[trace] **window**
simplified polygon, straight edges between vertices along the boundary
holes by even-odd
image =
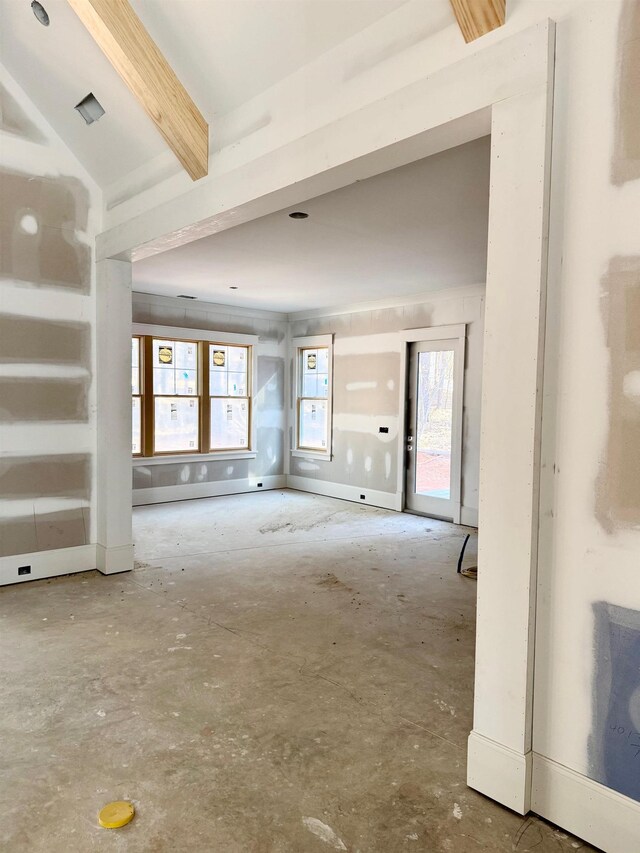
[[[226,451],[249,451],[251,443],[251,372],[252,346],[246,345],[143,335],[132,337],[132,451],[134,455],[147,457],[175,454],[212,453]]]
[[[296,384],[297,390],[296,413],[296,445],[295,450],[304,453],[330,455],[331,449],[332,346],[332,336],[318,336],[294,340],[296,347]]]

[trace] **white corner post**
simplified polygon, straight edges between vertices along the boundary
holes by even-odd
[[[468,784],[521,814],[531,810],[533,678],[537,565],[542,392],[547,266],[548,222],[553,81],[553,40],[550,40],[547,83],[493,105],[492,111],[491,184],[481,427],[477,631],[474,722],[468,749]]]
[[[131,380],[132,267],[131,262],[107,259],[97,262],[97,334],[96,339],[97,409],[97,568],[106,575],[131,570],[133,566],[132,516],[131,419],[130,385]]]

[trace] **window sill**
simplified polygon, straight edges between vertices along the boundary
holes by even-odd
[[[152,465],[156,465],[182,463],[205,462],[219,460],[244,459],[251,459],[256,458],[258,452],[254,451],[232,450],[207,453],[166,455],[149,457],[132,457],[132,461],[133,467],[146,467]]]
[[[331,461],[332,457],[332,454],[328,452],[318,452],[295,449],[290,451],[292,456],[323,461]]]

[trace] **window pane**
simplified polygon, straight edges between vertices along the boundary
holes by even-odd
[[[132,370],[132,394],[140,394],[140,346],[138,338],[132,338],[132,352],[131,356]]]
[[[418,368],[416,483],[416,493],[447,499],[450,499],[451,475],[451,458],[453,415],[453,385],[454,351],[420,352]]]
[[[171,340],[153,339],[153,394],[190,396],[198,394],[197,343]]]
[[[212,371],[210,375],[210,394],[213,396],[228,396],[228,374],[224,371]]]
[[[307,400],[301,399],[300,404],[299,445],[301,447],[323,451],[327,449],[327,403],[323,401]]]
[[[154,451],[159,452],[186,451],[198,451],[199,411],[198,400],[184,397],[159,397],[154,400]]]
[[[246,382],[246,374],[242,373],[230,373],[228,375],[228,392],[229,396],[234,396],[243,397],[247,395]]]
[[[249,448],[248,426],[249,422],[248,414],[249,408],[247,399],[227,398],[212,398],[211,403],[211,426],[210,445],[211,449]]]
[[[300,356],[302,360],[301,369],[301,397],[328,397],[328,347],[319,347],[321,348],[305,349],[301,350]]]
[[[191,396],[198,394],[197,381],[197,370],[184,370],[176,370],[176,379],[175,383],[176,387],[176,393]]]
[[[132,397],[132,453],[137,454],[141,453],[141,399],[138,397]]]
[[[230,346],[227,348],[229,361],[228,368],[230,372],[240,372],[246,375],[247,371],[247,347],[242,347]]]
[[[302,396],[311,397],[321,396],[317,393],[318,389],[318,382],[316,374],[303,374],[302,379]]]

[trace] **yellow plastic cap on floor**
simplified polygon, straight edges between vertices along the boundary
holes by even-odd
[[[135,809],[132,803],[125,801],[117,801],[108,804],[100,810],[98,817],[99,823],[103,828],[121,828],[130,822],[133,818],[135,813]]]

